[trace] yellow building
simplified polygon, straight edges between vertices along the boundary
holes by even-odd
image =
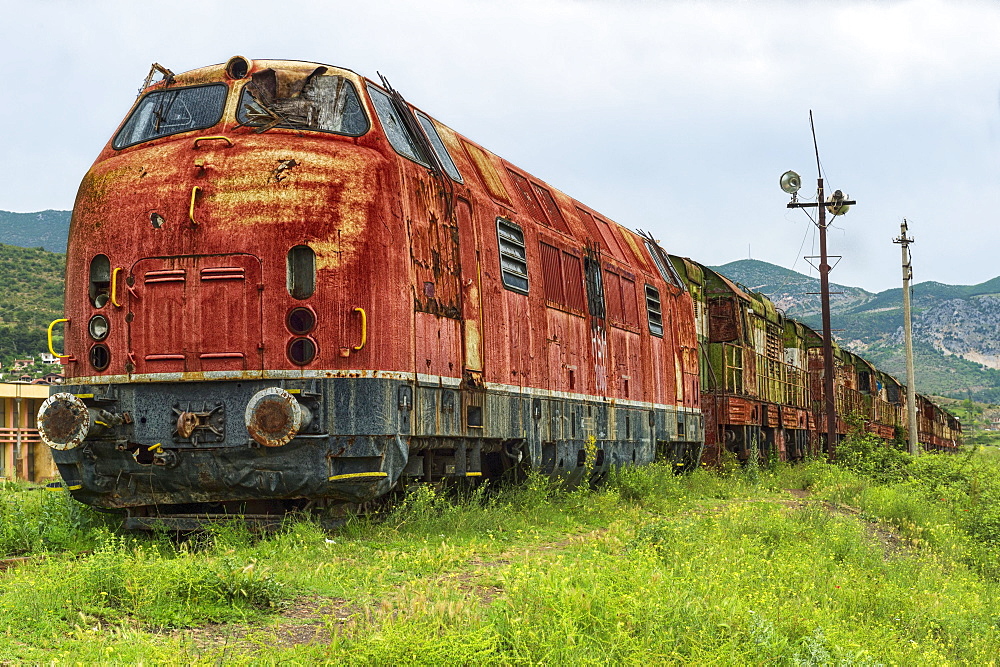
[[[9,480],[18,479],[30,481],[42,481],[59,477],[49,449],[40,439],[36,423],[38,409],[49,394],[50,386],[19,383],[0,383],[0,477]]]

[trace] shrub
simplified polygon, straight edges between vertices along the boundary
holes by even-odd
[[[851,426],[851,432],[838,444],[836,462],[842,466],[881,483],[900,481],[906,477],[907,466],[912,462],[912,457],[906,452],[901,450],[897,442],[887,443],[876,435],[864,431],[861,419],[849,417],[848,421]]]

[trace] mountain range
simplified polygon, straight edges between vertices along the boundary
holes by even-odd
[[[53,252],[65,253],[67,242],[70,218],[70,211],[47,210],[33,213],[19,213],[0,211],[0,244],[32,248],[39,248]]]

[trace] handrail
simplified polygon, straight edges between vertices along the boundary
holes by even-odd
[[[193,149],[197,151],[199,142],[204,141],[209,141],[220,140],[226,142],[227,146],[232,146],[233,142],[228,138],[224,136],[205,136],[194,139]]]
[[[120,271],[122,271],[122,267],[117,267],[113,269],[111,277],[111,300],[112,304],[116,307],[121,308],[123,304],[119,303],[117,299],[117,295],[116,291],[117,285],[117,276]]]
[[[355,307],[354,312],[360,313],[361,317],[362,328],[361,343],[353,347],[353,350],[360,351],[365,346],[367,338],[367,316],[365,310],[360,307]]]
[[[69,358],[72,356],[68,354],[60,354],[55,351],[53,345],[53,329],[55,325],[61,322],[70,322],[72,318],[61,318],[53,321],[48,325],[47,336],[48,346],[50,354],[57,358]]]
[[[191,193],[189,207],[189,219],[192,224],[197,226],[198,224],[194,216],[194,211],[196,200],[197,195],[200,190],[200,186],[193,186]]]

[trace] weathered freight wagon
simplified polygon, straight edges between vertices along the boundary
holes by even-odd
[[[746,290],[712,269],[686,258],[674,257],[674,264],[682,273],[696,304],[701,360],[702,409],[707,422],[705,456],[707,462],[717,463],[725,450],[732,452],[741,460],[775,457],[785,460],[797,460],[809,453],[809,444],[814,423],[805,352],[800,331],[791,320],[787,320],[765,296]]]
[[[694,301],[700,354],[701,406],[706,422],[704,458],[707,463],[718,463],[727,450],[739,460],[796,460],[826,451],[823,388],[824,370],[821,335],[803,323],[785,317],[765,295],[748,290],[710,268],[688,258],[671,257]],[[834,344],[834,382],[837,437],[848,434],[851,420],[858,420],[861,427],[887,441],[900,440],[905,427],[906,387],[861,357]],[[954,448],[962,434],[957,420],[925,397],[917,396],[919,441],[927,449]]]
[[[467,139],[409,104],[394,90],[342,68],[294,61],[250,61],[237,56],[225,64],[165,76],[145,89],[83,180],[73,212],[67,260],[64,363],[68,382],[40,409],[38,426],[75,498],[96,506],[127,509],[133,526],[225,512],[272,514],[292,509],[369,501],[405,479],[492,477],[527,467],[577,482],[617,465],[647,463],[659,454],[687,467],[698,461],[703,439],[693,302],[665,252],[651,239],[633,233]]]

